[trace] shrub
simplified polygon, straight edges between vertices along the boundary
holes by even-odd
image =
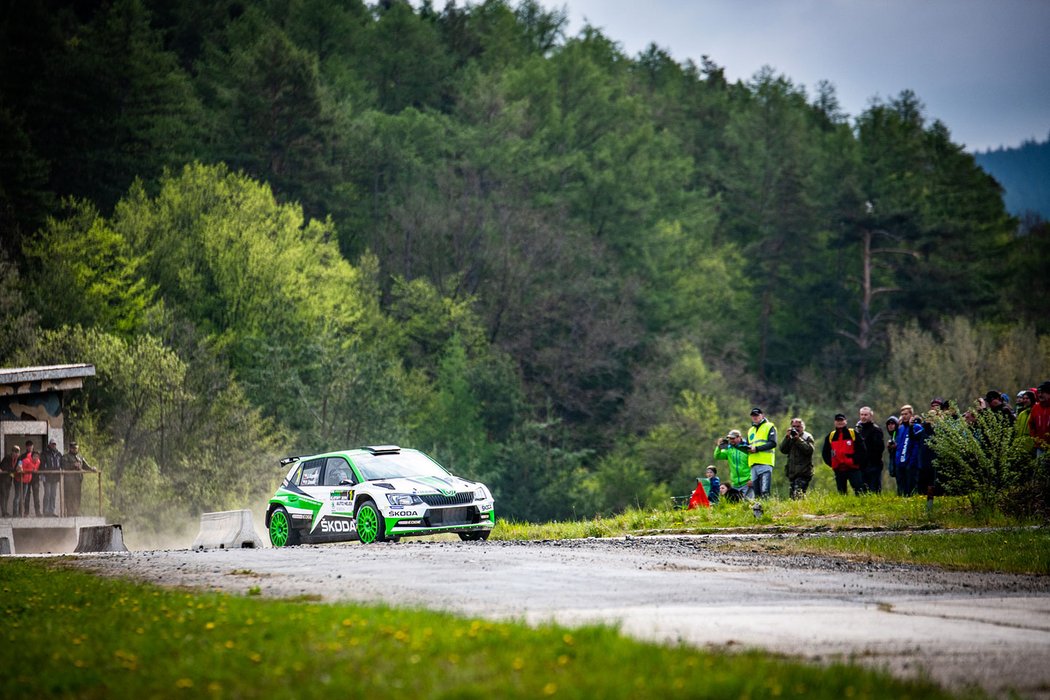
[[[944,417],[937,421],[928,442],[933,453],[938,482],[947,495],[967,495],[975,511],[997,507],[1010,514],[1036,516],[1046,519],[1050,512],[1050,454],[1037,458],[1026,438],[1015,436],[1012,424],[990,410],[970,410],[960,417]]]

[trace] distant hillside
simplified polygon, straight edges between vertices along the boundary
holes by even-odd
[[[1005,190],[1004,200],[1006,207],[1011,214],[1020,215],[1027,211],[1037,212],[1045,219],[1050,220],[1050,135],[1046,142],[1027,141],[1017,148],[1006,148],[975,154],[976,161],[989,173],[998,180]]]

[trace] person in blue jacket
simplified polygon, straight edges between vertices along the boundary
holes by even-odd
[[[924,443],[926,437],[921,420],[917,420],[912,405],[903,405],[900,411],[899,425],[895,439],[896,444],[895,469],[899,496],[910,496],[915,493],[923,464]]]
[[[708,496],[710,503],[714,504],[719,501],[720,493],[720,480],[717,474],[717,469],[713,466],[708,466],[706,469],[706,476],[709,481]]]

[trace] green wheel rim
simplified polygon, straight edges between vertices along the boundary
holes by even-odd
[[[286,545],[289,537],[289,525],[287,517],[283,510],[277,510],[271,516],[269,532],[272,544],[276,547],[282,547]]]
[[[379,525],[377,511],[369,504],[365,504],[358,512],[356,520],[357,531],[360,541],[367,544],[375,541],[377,537]]]

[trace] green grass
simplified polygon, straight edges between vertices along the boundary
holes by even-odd
[[[887,561],[933,565],[957,569],[1050,575],[1050,530],[1019,529],[1028,524],[995,512],[974,513],[968,498],[935,498],[931,508],[924,497],[902,498],[893,495],[841,496],[836,493],[811,493],[806,499],[797,501],[775,498],[764,500],[762,517],[756,518],[749,503],[724,503],[711,508],[687,511],[670,508],[630,509],[619,515],[588,520],[539,524],[498,521],[491,538],[509,540],[536,540],[659,534],[705,534],[733,532],[773,533],[786,532],[855,534],[873,531],[904,531],[908,534],[898,536],[860,537],[843,536],[774,541],[761,545],[767,552],[804,552],[831,556],[862,557]],[[989,533],[920,534],[927,529],[995,528]]]
[[[970,502],[964,498],[936,498],[930,510],[924,497],[903,498],[887,495],[857,497],[817,492],[802,500],[772,498],[762,501],[764,515],[756,520],[750,503],[722,503],[713,507],[687,511],[670,508],[629,509],[623,514],[580,521],[535,524],[500,521],[492,536],[496,539],[556,539],[586,537],[603,537],[660,533],[711,533],[728,529],[760,532],[829,530],[833,531],[865,529],[904,530],[976,527],[1008,527],[1026,524],[997,513],[974,514]]]
[[[852,559],[911,563],[937,566],[948,569],[1050,575],[1050,531],[1026,529],[960,533],[916,533],[859,537],[828,536],[802,539],[793,538],[773,541],[747,543],[750,549],[759,548],[769,552],[830,554],[845,556]]]
[[[619,698],[674,697],[934,698],[951,696],[927,682],[898,680],[879,672],[843,665],[820,668],[761,653],[719,653],[636,642],[607,627],[564,628],[471,620],[434,612],[188,592],[92,576],[62,567],[60,561],[5,558],[0,566],[3,619],[0,636],[4,651],[4,672],[0,676],[0,696],[7,698],[77,697],[90,698],[184,697],[189,698],[411,697],[436,698]]]

